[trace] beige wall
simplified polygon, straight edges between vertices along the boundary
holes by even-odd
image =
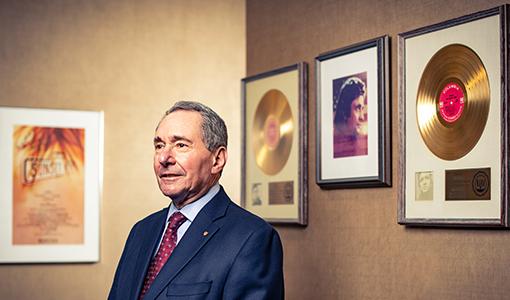
[[[510,232],[501,230],[407,228],[397,224],[397,207],[399,143],[398,117],[397,34],[417,28],[499,5],[505,1],[425,0],[396,1],[392,0],[348,0],[342,1],[312,0],[279,1],[269,0],[247,0],[247,76],[301,61],[307,61],[310,67],[309,86],[309,226],[304,228],[278,226],[284,245],[287,299],[509,299],[510,295]],[[391,35],[391,59],[393,162],[393,188],[322,190],[315,184],[316,158],[316,81],[314,59],[318,54],[384,35]]]
[[[197,99],[209,104],[223,116],[229,128],[230,140],[229,164],[222,180],[226,189],[233,198],[239,198],[240,154],[240,80],[245,74],[245,3],[240,0],[192,1],[187,0],[123,1],[86,0],[82,1],[0,1],[0,106],[38,107],[68,109],[101,110],[105,113],[104,186],[101,204],[101,258],[99,263],[89,264],[0,265],[0,299],[105,299],[109,289],[115,268],[129,230],[136,220],[167,205],[168,201],[160,194],[152,173],[152,141],[154,127],[162,114],[174,101],[184,99]]]
[[[277,226],[284,243],[287,299],[505,299],[510,295],[509,231],[493,230],[410,228],[397,225],[397,163],[399,156],[397,106],[397,63],[396,38],[398,33],[497,5],[504,1],[367,0],[326,1],[304,0],[285,1],[247,0],[245,25],[245,1],[224,0],[204,1],[112,1],[14,1],[0,1],[0,106],[13,106],[100,110],[105,111],[105,146],[104,187],[101,211],[101,262],[93,264],[0,265],[0,299],[104,299],[110,286],[114,270],[129,229],[135,221],[168,203],[157,189],[151,166],[153,129],[163,110],[179,99],[201,99],[225,117],[231,138],[229,164],[222,181],[228,192],[235,198],[239,197],[240,125],[240,78],[244,76],[245,64],[250,75],[301,61],[310,63],[309,118],[309,225],[305,228]],[[320,53],[378,36],[384,34],[391,35],[393,123],[393,188],[321,191],[315,183],[315,90],[314,57]]]

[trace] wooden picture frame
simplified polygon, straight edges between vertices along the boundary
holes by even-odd
[[[307,225],[307,100],[307,63],[302,63],[296,64],[242,79],[242,123],[243,127],[242,160],[242,183],[241,206],[272,223],[279,223]]]
[[[398,223],[405,225],[432,226],[506,227],[508,223],[508,61],[508,4],[403,33],[399,35],[399,76],[400,154],[399,173],[400,183],[398,209]],[[451,117],[445,107],[452,104]],[[463,126],[469,123],[476,131]],[[479,60],[477,70],[471,67]],[[465,137],[473,141],[470,145],[466,142]]]
[[[316,182],[322,188],[345,188],[386,187],[391,186],[391,127],[389,49],[389,36],[383,36],[374,39],[319,55],[316,59],[317,87],[317,164]]]

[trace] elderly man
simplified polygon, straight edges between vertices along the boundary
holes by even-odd
[[[227,131],[224,121],[208,107],[200,103],[181,101],[170,108],[157,126],[154,139],[154,169],[159,187],[163,194],[172,200],[170,206],[139,221],[131,230],[119,263],[108,299],[145,299],[284,299],[282,246],[277,232],[263,220],[244,210],[231,201],[218,182],[227,159]]]

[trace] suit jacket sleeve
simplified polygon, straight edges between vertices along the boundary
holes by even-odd
[[[129,251],[131,243],[134,238],[136,225],[131,229],[131,230],[127,240],[116,271],[114,278],[113,283],[108,296],[108,300],[112,300],[119,299],[118,295],[119,295],[120,290],[119,292],[118,287],[120,279],[120,275],[123,271],[126,261],[125,261]]]
[[[255,299],[259,300],[264,299],[284,299],[283,258],[283,254],[281,242],[277,232],[271,226],[262,226],[248,237],[237,256],[227,277],[224,289],[223,299]]]

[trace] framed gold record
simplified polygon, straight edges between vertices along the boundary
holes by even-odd
[[[400,183],[398,213],[398,223],[408,225],[447,226],[473,226],[508,227],[508,105],[508,5],[491,9],[399,34],[399,76],[400,152],[399,175]]]
[[[242,182],[241,205],[248,210],[273,223],[285,223],[307,225],[307,126],[307,66],[305,62],[286,67],[242,79],[243,94],[242,105],[243,129],[242,158]]]

